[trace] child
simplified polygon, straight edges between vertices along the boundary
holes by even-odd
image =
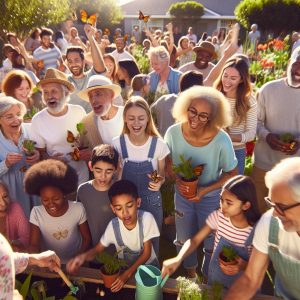
[[[179,266],[185,257],[192,253],[211,232],[215,231],[214,251],[209,266],[208,283],[218,282],[222,283],[225,288],[229,288],[236,278],[240,276],[241,271],[245,269],[251,250],[251,246],[254,230],[254,226],[261,216],[258,209],[255,187],[251,178],[246,176],[238,175],[228,180],[223,187],[221,194],[221,209],[213,212],[207,218],[206,223],[194,237],[190,240],[186,241],[178,255],[174,258],[169,259],[163,262],[162,276],[164,277],[167,274],[171,275]],[[229,266],[219,265],[218,257],[224,245],[233,247],[237,251],[238,257],[238,264]],[[226,271],[233,275],[225,275],[222,270]]]
[[[150,90],[150,78],[148,75],[144,74],[139,74],[134,76],[131,82],[132,92],[132,96],[140,96],[146,99],[146,97],[148,94]]]
[[[89,170],[94,174],[94,179],[80,185],[77,192],[77,201],[81,202],[86,210],[88,223],[91,232],[93,247],[98,243],[106,228],[109,222],[114,216],[113,212],[110,208],[110,202],[108,196],[108,190],[112,184],[117,170],[119,156],[116,150],[111,145],[104,144],[95,147],[92,152],[91,161],[89,161]]]
[[[71,193],[77,188],[78,178],[76,171],[73,168],[61,161],[52,159],[48,159],[35,164],[26,172],[24,180],[25,189],[27,193],[40,196],[42,205],[33,207],[30,217],[30,240],[29,251],[35,253],[44,250],[54,250],[64,263],[68,260],[76,255],[85,251],[89,248],[91,241],[91,237],[84,208],[82,204],[78,202],[67,201],[66,195]]]
[[[113,139],[112,143],[118,152],[122,159],[122,179],[128,179],[135,183],[138,189],[138,193],[141,198],[141,209],[150,212],[154,217],[159,228],[161,229],[163,216],[161,195],[159,191],[164,181],[165,158],[170,152],[166,143],[161,138],[153,122],[148,103],[142,98],[137,96],[129,98],[124,107],[123,116],[124,122],[122,135]],[[159,251],[159,239],[154,240],[154,248],[158,256]],[[151,176],[154,172],[156,176]]]
[[[94,248],[76,257],[67,263],[67,268],[68,272],[73,273],[86,261],[91,261],[97,253],[103,252],[110,244],[114,244],[118,252],[119,257],[125,260],[130,267],[122,273],[115,281],[112,285],[111,290],[113,292],[119,291],[130,277],[134,275],[138,267],[143,264],[157,264],[157,258],[153,249],[151,239],[155,237],[159,237],[159,231],[156,222],[151,214],[138,209],[141,200],[138,196],[137,187],[130,181],[124,179],[113,184],[109,190],[108,193],[111,204],[111,208],[117,217],[112,220],[107,227],[105,232],[100,241]]]

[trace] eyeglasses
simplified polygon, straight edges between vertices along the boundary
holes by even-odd
[[[203,112],[198,113],[195,109],[191,108],[190,109],[189,107],[188,112],[191,118],[193,118],[197,116],[199,121],[203,122],[207,122],[210,119],[208,114]]]
[[[269,207],[270,208],[274,208],[279,214],[284,215],[286,210],[287,210],[291,209],[300,205],[300,203],[298,203],[286,206],[281,204],[274,203],[269,197],[265,197],[264,199],[266,203]]]
[[[4,115],[0,117],[2,118],[9,122],[10,123],[14,121],[15,119],[20,120],[24,119],[23,118],[22,114],[20,114],[14,115],[10,114],[8,115]]]

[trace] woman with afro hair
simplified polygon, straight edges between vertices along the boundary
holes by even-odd
[[[86,216],[86,213],[82,203],[76,202],[68,201],[66,196],[77,189],[78,179],[77,173],[73,168],[61,161],[52,159],[47,159],[36,164],[27,170],[24,180],[25,191],[29,194],[40,196],[42,205],[33,207],[30,216],[30,241],[29,250],[32,254],[44,250],[51,250],[55,251],[64,264],[73,257],[87,250],[91,243],[91,236]]]

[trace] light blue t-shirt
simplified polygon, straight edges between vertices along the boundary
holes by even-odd
[[[188,143],[183,136],[182,131],[182,124],[178,123],[168,128],[164,138],[171,152],[173,164],[179,163],[179,157],[182,153],[186,159],[192,157],[192,164],[194,167],[200,164],[205,164],[203,172],[199,178],[199,186],[205,186],[210,185],[218,180],[223,172],[228,172],[234,169],[237,165],[237,159],[235,155],[231,139],[225,131],[221,130],[219,132],[210,143],[204,146],[198,147],[193,146]]]

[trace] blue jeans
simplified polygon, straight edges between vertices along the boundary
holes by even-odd
[[[182,196],[176,190],[175,197],[175,208],[178,213],[176,216],[176,238],[175,243],[178,253],[182,246],[186,241],[194,236],[205,224],[206,219],[210,213],[219,208],[220,198],[220,190],[216,190],[204,196],[201,201],[196,203],[186,199]],[[210,234],[204,241],[204,248],[203,250],[205,254],[204,257],[201,270],[204,275],[208,277],[208,268],[214,244],[214,235]],[[197,256],[197,252],[195,251],[185,259],[183,265],[185,269],[197,268],[198,264]]]
[[[238,175],[243,175],[244,173],[245,166],[246,150],[245,148],[241,148],[243,149],[238,149],[234,150],[236,158],[237,158],[238,162]]]

